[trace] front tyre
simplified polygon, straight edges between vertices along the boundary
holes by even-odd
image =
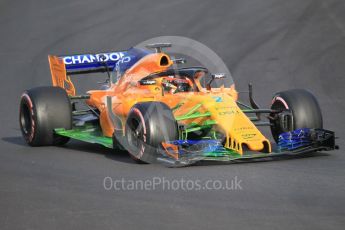
[[[132,158],[139,163],[152,163],[156,162],[157,156],[157,151],[163,141],[176,140],[178,137],[177,123],[170,108],[166,104],[159,102],[143,102],[134,105],[130,111],[126,123],[126,137],[127,139],[126,148]]]
[[[21,95],[19,118],[20,128],[25,141],[31,146],[61,145],[68,142],[69,138],[56,135],[53,131],[57,128],[72,129],[72,110],[70,101],[68,95],[62,88],[56,87],[37,87],[26,91]]]
[[[271,129],[272,135],[276,142],[278,142],[279,136],[282,132],[287,132],[302,128],[309,128],[314,129],[323,127],[323,123],[321,110],[319,105],[314,95],[310,92],[306,90],[302,89],[294,89],[280,92],[275,94],[272,101],[271,109],[281,111],[277,114],[270,114],[271,122]]]

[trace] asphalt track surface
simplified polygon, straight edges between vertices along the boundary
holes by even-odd
[[[66,0],[54,1],[38,0],[34,1],[2,0],[0,4],[0,75],[1,79],[0,178],[0,229],[9,229],[236,229],[344,229],[345,221],[345,154],[344,150],[345,78],[345,2],[341,0],[323,1],[319,0],[201,1],[178,0],[172,1],[96,1],[86,0],[74,1]],[[324,126],[336,132],[341,150],[302,158],[254,163],[223,165],[201,165],[187,168],[171,169],[158,165],[137,165],[124,153],[116,153],[101,147],[74,141],[63,147],[30,148],[23,143],[18,126],[18,104],[21,91],[34,86],[51,84],[47,58],[47,54],[81,53],[123,49],[153,37],[166,35],[185,36],[202,42],[221,56],[232,71],[238,90],[245,89],[248,82],[253,82],[255,89],[255,95],[261,105],[268,106],[274,92],[291,88],[305,88],[311,90],[318,98],[324,114]],[[150,179],[159,176],[171,181],[175,179],[198,180],[219,179],[224,181],[236,177],[242,181],[242,190],[165,191],[158,189],[151,191],[106,191],[103,187],[103,180],[106,176],[131,180]]]

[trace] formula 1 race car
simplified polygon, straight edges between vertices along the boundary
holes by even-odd
[[[182,59],[173,59],[161,49],[172,46],[166,43],[148,45],[147,49],[133,48],[126,51],[95,54],[87,54],[67,56],[48,56],[53,86],[32,88],[22,94],[20,106],[20,125],[23,136],[30,146],[61,145],[67,143],[70,138],[92,143],[97,143],[109,148],[126,150],[135,161],[150,163],[158,161],[174,166],[189,165],[201,160],[230,161],[241,159],[258,158],[337,149],[334,133],[324,129],[320,108],[316,99],[308,90],[296,89],[276,93],[273,97],[271,108],[262,110],[254,101],[251,84],[249,87],[249,103],[245,104],[238,99],[238,94],[233,84],[229,87],[212,88],[212,83],[228,77],[220,73],[210,73],[203,67],[175,68],[186,61]],[[70,76],[99,72],[107,73],[108,83],[100,89],[91,90],[83,94],[78,94]],[[276,143],[272,143],[259,131],[258,126],[270,126],[273,138]],[[209,79],[207,83],[202,84],[201,79]],[[263,120],[263,114],[267,115],[268,120]]]

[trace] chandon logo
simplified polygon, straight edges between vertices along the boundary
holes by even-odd
[[[63,57],[64,62],[66,65],[79,64],[84,64],[98,62],[105,61],[103,62],[112,61],[117,61],[123,58],[126,55],[122,52],[114,52],[112,53],[105,53],[92,55],[92,54],[81,55],[67,56]]]

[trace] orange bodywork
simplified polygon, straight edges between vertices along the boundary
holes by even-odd
[[[174,108],[178,105],[181,105],[173,111],[175,117],[180,117],[179,123],[187,125],[193,123],[201,124],[211,119],[215,122],[215,128],[226,136],[225,148],[233,149],[242,154],[245,145],[249,150],[270,152],[271,148],[270,143],[237,105],[238,94],[234,85],[228,88],[211,88],[209,91],[201,86],[200,80],[204,75],[200,73],[196,73],[194,77],[196,86],[198,90],[194,92],[166,93],[162,93],[162,81],[165,77],[157,78],[155,85],[142,85],[138,82],[150,74],[167,70],[173,65],[173,62],[167,54],[163,53],[153,53],[145,56],[137,62],[123,74],[118,82],[114,83],[106,90],[92,90],[87,92],[91,97],[85,102],[90,106],[97,108],[100,112],[100,125],[104,136],[111,137],[115,129],[124,131],[127,116],[132,106],[139,102],[150,101],[159,101],[167,104],[170,108]],[[66,70],[63,61],[57,57],[49,56],[49,60],[52,77],[53,85],[66,89],[67,93],[72,96],[76,94],[74,86],[70,79],[66,74]],[[181,118],[184,115],[190,113],[193,108],[202,113],[210,112],[209,116],[185,119]],[[117,128],[112,120],[107,107],[107,97],[111,97],[112,101],[111,110],[114,115],[122,122],[117,124]],[[196,108],[195,105],[201,105]]]

